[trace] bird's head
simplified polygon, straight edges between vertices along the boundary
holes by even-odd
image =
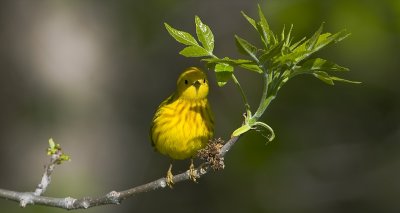
[[[208,94],[209,90],[208,81],[206,76],[205,73],[198,68],[194,67],[190,67],[185,70],[179,77],[177,83],[177,93],[179,97],[180,98],[193,100],[197,100],[206,98]]]

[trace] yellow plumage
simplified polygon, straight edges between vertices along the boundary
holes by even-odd
[[[152,125],[150,131],[151,140],[156,150],[165,155],[169,156],[170,158],[179,160],[193,157],[199,149],[203,148],[213,136],[214,130],[214,120],[207,98],[209,90],[208,81],[204,72],[199,69],[194,67],[190,67],[183,72],[179,77],[177,83],[177,88],[175,92],[160,104],[152,121]],[[172,176],[169,169],[168,175]],[[172,180],[170,180],[172,185]]]

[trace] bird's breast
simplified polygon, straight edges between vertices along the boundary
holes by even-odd
[[[182,159],[190,157],[198,150],[202,148],[207,144],[209,139],[213,136],[214,126],[214,121],[207,99],[196,101],[181,100],[177,100],[164,106],[155,122],[153,133],[153,137],[157,150],[175,159]]]

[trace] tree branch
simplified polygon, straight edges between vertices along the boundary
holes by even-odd
[[[51,155],[49,164],[45,166],[45,170],[40,183],[38,185],[36,189],[35,190],[34,195],[39,196],[43,194],[46,190],[49,185],[50,185],[51,181],[51,175],[54,170],[55,167],[59,161],[60,158],[63,154],[61,150],[62,149],[54,149],[54,151]]]
[[[124,200],[135,195],[146,192],[155,190],[166,187],[166,183],[165,178],[160,178],[160,179],[129,189],[122,191],[112,191],[106,194],[95,197],[72,198],[72,197],[59,198],[40,196],[45,190],[47,186],[43,190],[39,183],[39,185],[35,192],[19,192],[2,189],[0,189],[0,198],[19,202],[21,207],[25,207],[28,205],[41,205],[55,207],[69,210],[78,209],[85,209],[102,205],[115,204],[119,204]],[[239,138],[239,136],[233,137],[219,149],[218,157],[223,160],[223,158],[229,151]],[[204,175],[210,170],[210,162],[204,162],[194,170],[199,178]],[[182,173],[178,174],[173,177],[173,182],[176,183],[189,180],[189,172],[187,171]],[[44,177],[47,173],[49,168],[47,165]]]

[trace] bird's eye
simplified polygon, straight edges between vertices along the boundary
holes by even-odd
[[[188,84],[188,80],[185,80],[185,84]]]
[[[203,83],[206,83],[206,79],[203,79]]]

